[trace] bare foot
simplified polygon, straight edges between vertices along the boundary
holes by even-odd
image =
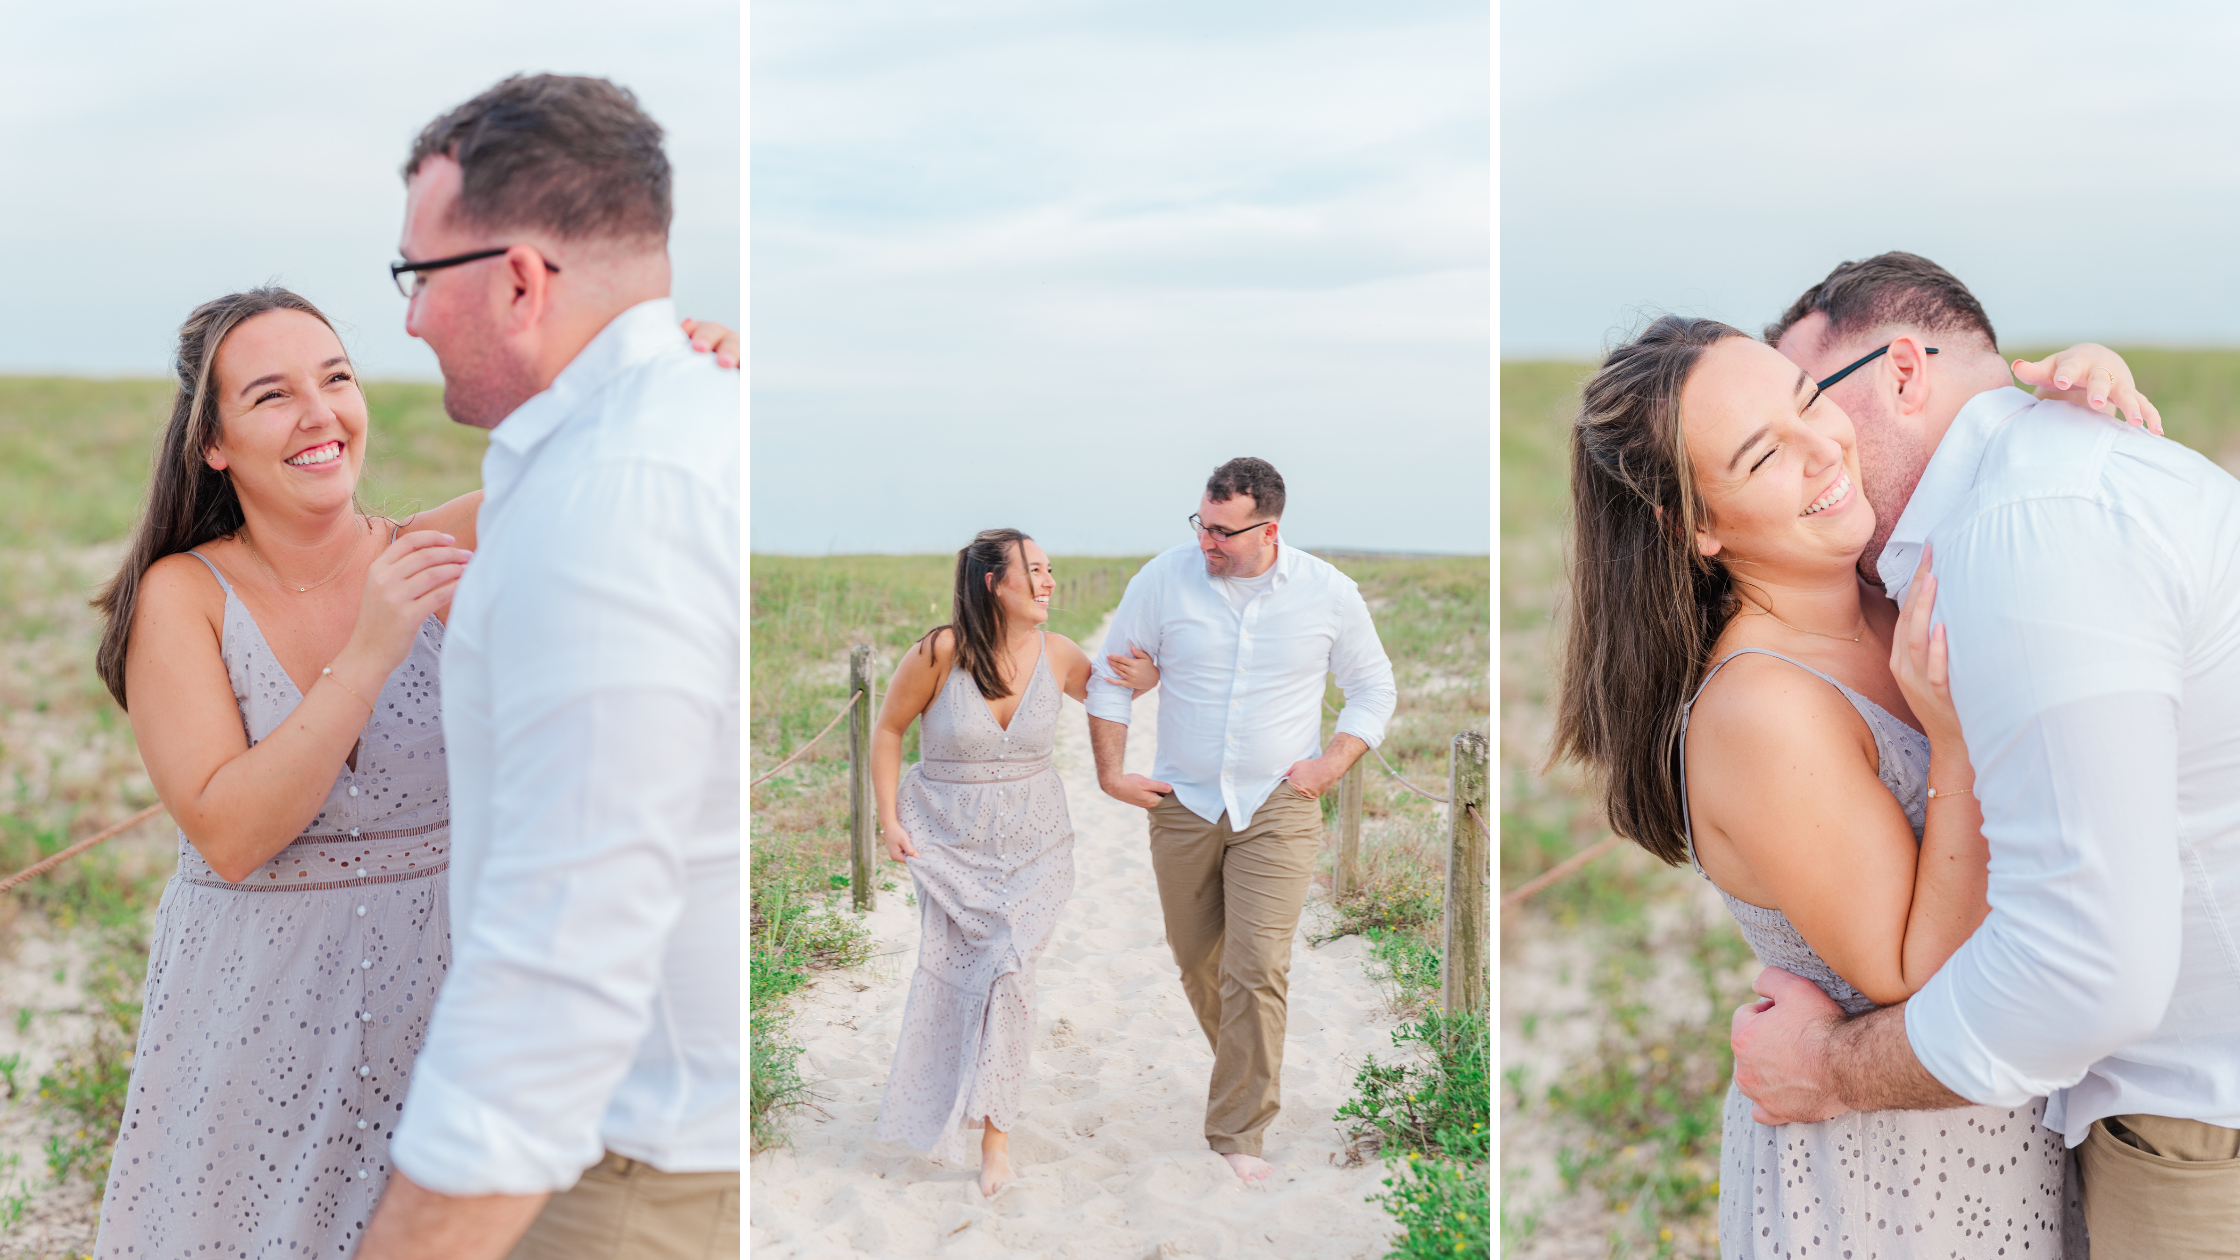
[[[1274,1170],[1271,1165],[1258,1157],[1237,1153],[1227,1153],[1222,1156],[1230,1165],[1240,1180],[1249,1183],[1265,1180],[1272,1176]]]
[[[992,1198],[1015,1178],[1008,1154],[1008,1135],[989,1124],[984,1131],[979,1187],[984,1197]]]

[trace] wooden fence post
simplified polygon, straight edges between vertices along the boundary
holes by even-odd
[[[860,644],[853,646],[850,658],[850,691],[855,698],[849,719],[851,839],[851,870],[850,883],[855,909],[866,911],[875,909],[875,824],[876,800],[871,784],[870,757],[870,736],[873,722],[871,668],[872,647]]]
[[[1339,846],[1333,882],[1334,899],[1344,899],[1359,890],[1358,849],[1363,814],[1364,768],[1366,757],[1356,759],[1340,781],[1338,799]]]
[[[1450,840],[1445,883],[1443,962],[1441,972],[1441,1005],[1449,1015],[1484,1011],[1489,1002],[1487,944],[1490,934],[1488,874],[1489,838],[1483,814],[1487,813],[1489,742],[1485,733],[1467,730],[1453,738],[1450,760]]]

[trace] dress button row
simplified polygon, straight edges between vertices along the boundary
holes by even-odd
[[[365,959],[361,961],[361,969],[369,969],[372,965],[370,959]]]
[[[361,1078],[370,1077],[371,1072],[370,1065],[361,1065],[358,1071]]]
[[[356,1122],[358,1129],[363,1130],[369,1127],[368,1122],[362,1119]]]
[[[358,1014],[362,1022],[370,1022],[372,1016],[370,1011],[362,1011]]]
[[[348,790],[348,794],[353,797],[358,796],[359,794],[359,788],[355,785],[351,785]]]
[[[367,912],[367,907],[363,905],[359,905],[356,909],[356,914],[361,917],[365,916]]]

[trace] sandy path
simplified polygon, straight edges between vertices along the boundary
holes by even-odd
[[[1278,1171],[1268,1182],[1245,1187],[1204,1144],[1201,1125],[1212,1055],[1189,1009],[1166,944],[1141,813],[1098,792],[1082,707],[1067,699],[1055,755],[1076,831],[1077,889],[1041,962],[1037,1044],[1023,1117],[1010,1145],[1022,1180],[992,1201],[982,1200],[972,1171],[937,1167],[913,1151],[869,1140],[899,1026],[919,929],[902,874],[867,920],[887,955],[865,970],[827,974],[795,998],[793,1028],[825,1114],[803,1110],[793,1122],[794,1148],[757,1154],[750,1163],[750,1251],[757,1257],[1050,1257],[1068,1260],[1142,1260],[1184,1256],[1366,1260],[1386,1253],[1392,1219],[1365,1197],[1382,1190],[1380,1164],[1341,1168],[1343,1135],[1332,1120],[1365,1053],[1392,1059],[1391,1019],[1362,967],[1362,941],[1352,936],[1310,951],[1304,926],[1294,949],[1281,1114],[1268,1132],[1265,1155]],[[1155,692],[1135,705],[1127,768],[1150,772]]]

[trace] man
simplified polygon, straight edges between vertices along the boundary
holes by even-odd
[[[2077,1149],[2089,1235],[2099,1257],[2240,1255],[2240,754],[2240,484],[2195,452],[2062,401],[2036,400],[2011,387],[1983,309],[1949,272],[1909,254],[1841,266],[1767,331],[1767,339],[1817,380],[1879,353],[1828,391],[1857,426],[1863,480],[1879,525],[1862,563],[1901,601],[1927,548],[1934,559],[1936,612],[1948,627],[1953,692],[1970,750],[1991,858],[1988,919],[1911,1000],[1847,1022],[1812,984],[1773,968],[1759,978],[1764,1001],[1736,1012],[1737,1079],[1767,1123],[1821,1119],[1851,1110],[2017,1104],[2047,1094],[2046,1124]],[[2125,380],[2068,381],[2051,361],[2017,371],[2138,419],[2151,415]]]
[[[1273,1171],[1261,1157],[1265,1130],[1277,1114],[1292,944],[1323,830],[1318,797],[1381,737],[1397,700],[1390,666],[1356,584],[1326,562],[1279,542],[1285,483],[1269,463],[1247,456],[1214,470],[1191,522],[1197,545],[1176,547],[1153,559],[1130,581],[1105,641],[1158,661],[1161,695],[1155,779],[1122,772],[1132,691],[1119,680],[1094,673],[1086,708],[1100,784],[1108,796],[1148,810],[1153,863],[1170,947],[1195,1014],[1214,1051],[1204,1134],[1244,1181],[1262,1180]],[[1318,748],[1325,676],[1334,673],[1346,699],[1331,746]]]
[[[599,79],[510,78],[428,126],[409,158],[402,266],[417,276],[406,325],[439,355],[452,418],[491,430],[476,556],[459,587],[446,633],[441,684],[452,802],[452,961],[390,1150],[396,1172],[365,1236],[361,1257],[694,1257],[738,1254],[739,1082],[739,875],[738,378],[687,347],[669,302],[670,173],[658,128],[628,92]]]

